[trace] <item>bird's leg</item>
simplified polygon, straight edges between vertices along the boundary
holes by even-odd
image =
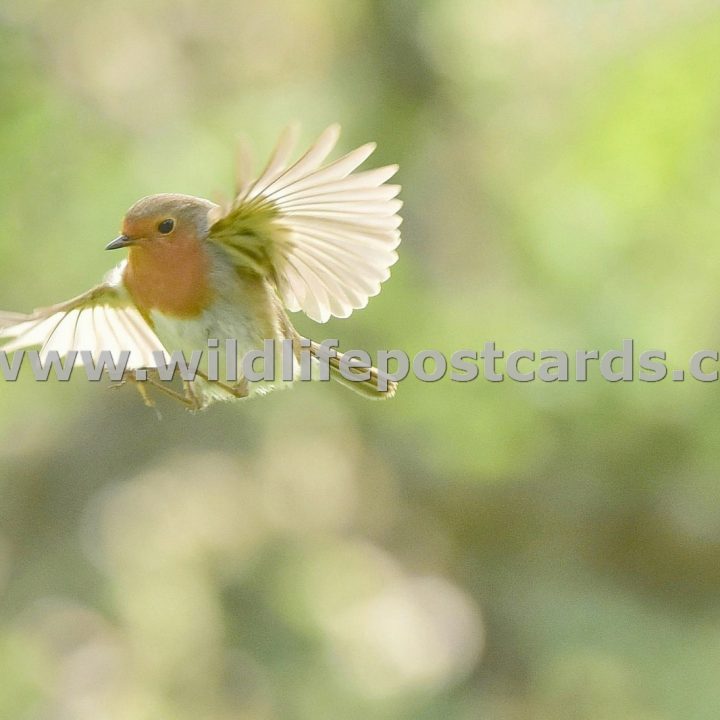
[[[153,376],[148,368],[145,380],[138,380],[134,371],[126,371],[121,380],[113,383],[110,388],[116,389],[128,383],[132,384],[140,394],[145,405],[149,407],[155,407],[155,403],[148,393],[147,386],[155,388],[167,396],[180,402],[193,412],[202,409],[203,405],[202,401],[195,391],[192,382],[183,381],[184,392],[180,393],[172,388],[166,383]],[[249,393],[248,381],[244,378],[234,385],[230,385],[218,380],[210,380],[206,374],[198,369],[197,376],[206,382],[213,384],[227,392],[236,399],[243,399],[248,397]]]
[[[186,399],[192,404],[188,406],[194,411],[202,408],[202,402],[198,396],[195,392],[192,382],[187,381],[183,381],[184,393]]]
[[[237,398],[247,398],[249,395],[249,386],[248,382],[246,378],[242,378],[239,382],[232,386]]]
[[[155,404],[154,400],[149,395],[143,382],[138,381],[134,371],[125,371],[120,381],[115,381],[110,385],[110,389],[117,389],[129,382],[134,386],[140,395],[146,407],[154,408]]]
[[[199,370],[197,370],[197,375],[202,379],[217,386],[231,394],[234,398],[239,399],[248,398],[249,393],[248,381],[244,378],[234,385],[230,385],[218,380],[210,380],[206,374]]]
[[[146,407],[155,408],[155,401],[150,397],[146,387],[142,383],[135,381],[134,384],[144,403]]]
[[[152,387],[155,388],[166,395],[180,402],[192,411],[196,411],[202,408],[202,403],[191,387],[191,383],[183,382],[185,392],[181,393],[168,386],[167,383],[153,377],[152,375],[148,374],[146,382]]]
[[[189,383],[184,383],[184,394],[175,390],[162,381],[153,377],[148,368],[145,380],[138,380],[134,371],[126,371],[121,380],[111,385],[111,389],[116,389],[130,382],[136,388],[147,407],[155,408],[155,401],[150,397],[147,386],[155,388],[166,395],[180,402],[192,411],[198,410],[202,407],[202,403],[191,387]]]

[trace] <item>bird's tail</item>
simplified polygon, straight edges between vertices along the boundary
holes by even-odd
[[[340,370],[341,359],[345,356],[340,352],[336,351],[330,355],[327,361],[329,365],[331,378],[341,384],[368,399],[379,400],[392,398],[396,392],[397,386],[396,382],[383,377],[376,367],[369,368],[355,369],[348,367],[345,373],[351,373],[360,376],[369,373],[369,378],[354,380],[346,378]],[[324,362],[325,354],[319,344],[311,341],[309,349],[313,358]]]

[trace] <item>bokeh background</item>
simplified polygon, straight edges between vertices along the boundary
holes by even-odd
[[[116,391],[78,379],[68,384],[3,383],[0,389],[0,717],[15,720],[525,720],[717,719],[720,707],[720,404],[715,383],[608,383],[593,377],[586,383],[403,383],[394,402],[370,404],[339,386],[305,385],[248,403],[216,406],[196,417],[160,400],[161,421],[127,388]],[[451,0],[143,1],[3,0],[0,9],[0,307],[21,311],[67,298],[94,284],[116,258],[103,252],[127,206],[146,193],[173,191],[216,197],[232,188],[237,136],[249,137],[261,162],[288,121],[300,120],[305,144],[333,120],[343,123],[342,152],[372,138],[380,144],[373,163],[400,162],[405,221],[399,261],[381,295],[349,319],[318,327],[298,317],[299,329],[319,339],[338,336],[346,347],[457,350],[493,340],[502,348],[613,349],[632,336],[640,349],[665,348],[677,368],[697,349],[720,346],[720,5],[712,0]]]

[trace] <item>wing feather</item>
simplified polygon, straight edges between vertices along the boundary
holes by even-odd
[[[248,199],[252,199],[256,195],[261,194],[265,197],[271,196],[274,191],[291,186],[295,181],[312,173],[330,153],[338,140],[340,129],[338,125],[332,125],[324,131],[312,147],[293,165],[279,172],[276,176],[271,178],[268,184],[258,183],[248,195]]]
[[[157,366],[153,352],[160,352],[167,356],[161,343],[122,287],[107,282],[69,301],[53,306],[36,310],[30,315],[0,312],[0,349],[7,352],[39,346],[40,359],[45,360],[49,352],[56,352],[62,359],[71,351],[89,351],[96,362],[100,352],[109,350],[117,363],[123,350],[130,352],[127,370]],[[78,355],[76,363],[81,366],[82,358]]]
[[[292,167],[289,172],[267,188],[264,194],[268,199],[279,200],[295,192],[336,182],[345,178],[372,154],[376,147],[376,143],[368,143],[347,154],[341,158],[313,172],[305,173],[313,166],[300,162]]]
[[[289,126],[282,134],[280,139],[266,167],[256,181],[250,184],[248,191],[238,198],[236,202],[236,206],[240,204],[243,200],[252,198],[279,176],[287,165],[296,142],[297,130],[296,126]]]
[[[291,131],[284,134],[264,171],[235,202],[231,211],[211,228],[209,240],[223,246],[237,264],[264,274],[275,283],[285,305],[292,311],[302,310],[314,320],[325,323],[331,316],[344,317],[367,304],[369,298],[377,294],[397,259],[401,201],[396,198],[401,186],[386,183],[398,170],[397,164],[356,172],[357,168],[373,153],[376,144],[368,143],[327,164],[322,165],[337,142],[340,126],[334,125],[326,130],[309,150],[294,164],[288,164],[293,141]]]

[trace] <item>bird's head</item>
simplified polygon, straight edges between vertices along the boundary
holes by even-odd
[[[178,248],[189,243],[199,243],[205,240],[219,207],[206,199],[180,194],[159,194],[145,197],[137,201],[127,212],[123,221],[120,236],[107,245],[106,249],[117,249],[131,247],[150,252],[157,251],[165,253],[174,246]]]
[[[206,241],[211,226],[220,210],[219,206],[200,198],[175,194],[162,194],[142,198],[128,210],[122,224],[122,234],[108,245],[107,249],[129,248],[128,260],[123,273],[123,281],[138,306],[147,309],[155,309],[179,317],[195,317],[209,305],[214,295],[209,273],[210,261]]]

